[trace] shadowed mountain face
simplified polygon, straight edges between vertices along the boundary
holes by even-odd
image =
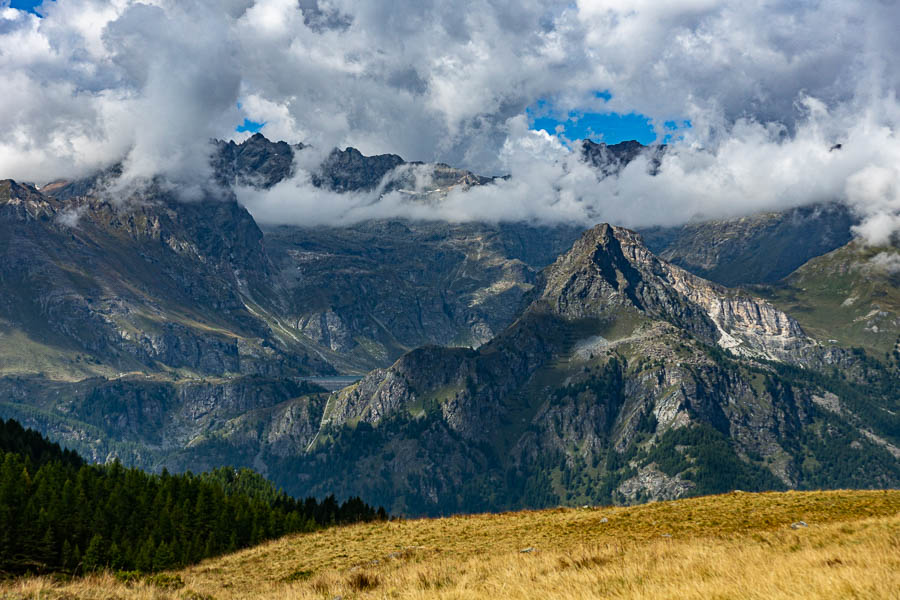
[[[230,463],[255,467],[295,494],[360,494],[399,513],[418,514],[591,502],[631,502],[738,488],[898,485],[896,366],[841,347],[858,341],[852,336],[835,343],[817,297],[803,296],[821,271],[813,260],[776,289],[760,288],[778,307],[696,276],[705,273],[726,284],[773,281],[809,258],[845,243],[853,219],[840,207],[816,207],[637,233],[606,225],[591,228],[518,223],[496,224],[377,220],[344,227],[259,227],[226,186],[271,187],[291,175],[298,146],[270,142],[258,134],[241,144],[221,143],[214,165],[222,190],[197,202],[181,202],[159,186],[125,202],[102,193],[102,176],[79,182],[60,182],[41,189],[0,181],[0,411],[71,444],[97,461],[118,455],[132,464],[177,470]],[[313,180],[336,191],[384,189],[411,190],[407,168],[429,169],[433,188],[410,191],[440,202],[440,189],[487,184],[492,180],[443,165],[415,165],[394,156],[366,157],[351,148],[331,153]],[[855,278],[842,303],[867,281],[860,335],[889,330],[884,286],[894,286],[888,256],[883,277]],[[628,144],[584,148],[602,176],[613,176],[646,148]],[[359,383],[330,395],[297,379],[341,373],[365,375]]]
[[[576,228],[540,228],[527,225],[449,225],[441,223],[369,222],[346,228],[276,227],[264,234],[226,188],[198,202],[181,202],[159,186],[145,189],[139,198],[121,199],[105,191],[105,183],[119,172],[115,169],[83,181],[54,183],[41,191],[9,181],[6,185],[6,282],[16,282],[16,290],[9,290],[8,338],[21,342],[7,351],[2,373],[42,373],[59,378],[135,371],[154,373],[175,369],[202,376],[264,372],[271,375],[358,373],[389,364],[406,351],[427,343],[479,345],[514,319],[538,271],[568,246]],[[296,148],[256,135],[241,144],[219,144],[218,180],[268,187],[290,175]],[[321,169],[323,179],[354,189],[377,186],[394,158],[365,157],[350,149],[333,152]],[[433,184],[441,187],[476,184],[482,180],[464,171],[436,164]],[[58,298],[59,306],[48,306],[43,297]]]
[[[300,332],[331,350],[373,367],[389,365],[404,352],[424,344],[477,346],[483,344],[515,319],[537,281],[539,269],[551,261],[570,244],[571,227],[544,228],[520,224],[453,224],[430,222],[373,221],[342,228],[322,227],[311,229],[280,227],[266,229],[267,248],[280,271],[282,284],[289,297],[288,304],[298,310],[290,317]]]
[[[433,513],[579,502],[635,501],[730,489],[833,486],[845,479],[895,485],[900,475],[898,441],[891,416],[872,414],[872,407],[898,403],[889,373],[853,354],[809,339],[796,322],[762,300],[741,296],[689,274],[653,256],[633,232],[604,225],[593,228],[544,272],[542,291],[514,324],[478,350],[423,348],[407,354],[388,369],[374,371],[357,384],[331,395],[323,409],[321,425],[303,456],[278,460],[293,476],[283,483],[362,494],[392,503],[394,511]],[[836,366],[849,380],[869,382],[872,396],[853,395],[845,381],[812,374]],[[857,448],[865,458],[843,473],[833,457],[851,455]]]
[[[294,172],[293,164],[295,151],[302,150],[304,146],[300,144],[293,146],[283,142],[271,142],[258,133],[241,143],[218,141],[211,162],[217,180],[222,186],[241,185],[250,185],[263,188],[270,188],[280,181],[291,177]]]
[[[322,361],[276,339],[270,327],[255,317],[248,305],[276,306],[277,300],[270,276],[272,267],[264,249],[262,234],[249,214],[233,200],[209,198],[195,203],[182,203],[159,190],[124,209],[98,198],[78,197],[63,201],[9,181],[0,184],[0,261],[0,284],[3,288],[0,316],[8,343],[3,345],[4,373],[43,373],[56,379],[130,371],[156,372],[172,369],[203,374],[302,372],[329,367]]]
[[[582,141],[581,148],[581,154],[584,161],[596,168],[602,177],[615,176],[630,163],[639,157],[643,156],[647,158],[649,171],[654,174],[660,166],[662,158],[666,149],[666,145],[645,146],[635,140],[625,141],[611,145],[603,143],[596,143],[587,139]]]
[[[858,221],[843,204],[821,204],[730,219],[693,223],[678,227],[646,229],[642,231],[649,247],[663,258],[698,275],[728,286],[775,282],[787,276],[810,259],[834,250],[849,242],[852,237],[851,228]]]
[[[335,191],[342,192],[374,189],[386,175],[406,162],[398,155],[380,155],[368,157],[364,156],[354,148],[348,148],[342,151],[335,149],[323,162],[318,173],[313,178],[314,184],[321,187],[326,187]]]

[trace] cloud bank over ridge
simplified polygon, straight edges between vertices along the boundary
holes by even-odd
[[[844,200],[865,218],[859,233],[880,243],[900,228],[900,37],[900,5],[892,0],[746,3],[733,0],[540,2],[497,0],[354,2],[347,0],[204,0],[188,3],[165,0],[57,0],[41,7],[44,19],[0,5],[0,155],[0,176],[40,182],[87,173],[125,158],[126,175],[138,178],[161,173],[173,181],[196,184],[207,179],[210,138],[240,138],[233,128],[245,118],[264,123],[266,137],[310,144],[319,149],[351,145],[368,154],[394,152],[409,160],[441,161],[485,174],[511,173],[511,179],[465,193],[453,191],[441,206],[410,205],[398,197],[340,197],[312,188],[304,171],[264,195],[245,191],[241,196],[259,219],[286,222],[346,222],[374,216],[407,216],[427,218],[593,222],[607,220],[626,225],[672,224],[694,218],[726,216],[823,200]],[[602,183],[556,138],[528,130],[526,109],[543,99],[560,112],[638,112],[648,116],[662,136],[667,121],[689,120],[693,126],[670,144],[659,175],[651,178],[639,161]]]

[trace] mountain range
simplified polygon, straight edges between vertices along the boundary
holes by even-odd
[[[217,187],[190,203],[159,181],[126,198],[115,196],[115,168],[84,180],[55,182],[40,189],[10,180],[0,182],[0,411],[101,462],[115,458],[145,468],[198,471],[226,464],[256,468],[294,495],[360,496],[397,514],[434,514],[596,502],[630,503],[742,488],[896,487],[900,482],[900,316],[897,248],[869,248],[853,240],[854,215],[839,203],[636,232],[606,224],[470,223],[379,219],[343,226],[259,226],[232,192],[232,186],[270,188],[294,175],[296,147],[256,135],[239,144],[219,142],[212,161]],[[448,188],[490,185],[493,179],[444,165],[409,163],[394,155],[368,157],[350,148],[331,152],[312,177],[314,185],[339,193],[385,189],[439,202]],[[642,152],[656,169],[666,148],[585,143],[581,153],[601,177],[611,177]],[[403,177],[406,166],[431,174],[425,189]]]

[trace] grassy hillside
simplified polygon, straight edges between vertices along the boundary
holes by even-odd
[[[632,507],[565,509],[357,525],[289,537],[161,577],[128,584],[108,574],[65,583],[38,578],[7,582],[0,587],[0,598],[344,598],[647,598],[897,598],[900,587],[900,491],[838,491],[834,492],[737,493]]]
[[[822,341],[831,340],[838,345],[862,347],[879,359],[897,362],[900,355],[893,352],[900,349],[900,253],[896,247],[869,247],[853,242],[834,251],[811,260],[775,286],[753,288],[755,292],[763,295],[781,309],[797,319],[806,331]]]

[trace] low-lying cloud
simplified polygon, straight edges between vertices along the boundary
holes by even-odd
[[[895,251],[891,252],[881,252],[872,257],[869,261],[869,266],[877,271],[881,271],[893,276],[900,275],[900,253]]]
[[[349,0],[60,0],[43,3],[41,19],[0,2],[0,176],[40,183],[83,175],[122,161],[126,182],[162,175],[181,188],[203,187],[209,180],[210,139],[242,138],[233,128],[245,118],[262,123],[268,138],[310,144],[320,151],[351,145],[368,154],[394,152],[409,160],[441,161],[482,174],[511,174],[493,185],[451,192],[442,203],[414,201],[402,193],[337,195],[311,186],[309,175],[316,163],[307,155],[296,177],[264,193],[243,189],[239,194],[261,221],[336,224],[385,215],[424,218],[593,222],[605,220],[633,226],[676,223],[831,200],[847,202],[863,219],[857,233],[874,242],[884,242],[900,228],[900,108],[896,99],[900,88],[900,6],[896,0],[751,3],[738,0],[612,1],[384,0],[361,3]],[[647,115],[662,137],[667,120],[692,122],[683,139],[671,140],[658,175],[651,178],[641,160],[602,182],[557,138],[527,130],[526,108],[544,99],[563,117],[570,112],[634,111]]]
[[[385,192],[392,180],[408,179],[410,166],[388,175],[378,188],[369,192],[338,193],[312,186],[310,161],[297,169],[297,175],[268,190],[245,188],[237,189],[238,197],[260,222],[305,225],[345,225],[373,218],[403,218],[456,221],[504,221],[517,220],[588,225],[603,221],[634,227],[667,225],[777,210],[823,202],[845,201],[861,220],[855,231],[872,244],[885,244],[900,227],[900,146],[892,128],[883,123],[883,112],[833,114],[819,101],[809,98],[803,100],[807,118],[796,123],[793,135],[787,135],[783,125],[742,119],[730,126],[713,147],[701,144],[689,134],[668,145],[659,165],[651,165],[649,153],[631,162],[615,176],[600,178],[597,170],[574,151],[543,131],[529,131],[523,116],[508,120],[508,138],[499,153],[502,169],[511,176],[482,186],[456,188],[437,199],[404,191]],[[406,186],[411,192],[421,192],[428,185]]]

